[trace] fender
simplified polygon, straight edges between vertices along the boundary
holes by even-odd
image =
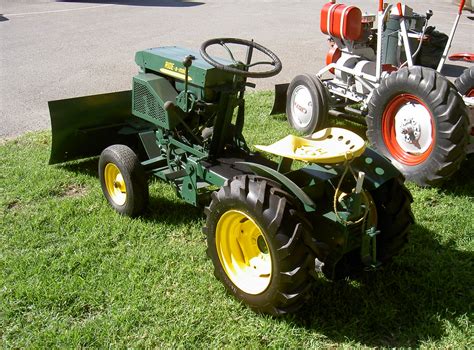
[[[316,209],[316,205],[313,201],[300,187],[287,177],[283,174],[275,170],[264,165],[255,163],[247,162],[239,162],[236,164],[241,164],[247,166],[257,175],[275,180],[283,185],[283,187],[296,196],[300,200],[304,207],[307,212],[314,212]]]
[[[361,171],[365,173],[365,178],[364,187],[369,191],[375,190],[391,179],[403,176],[395,166],[390,161],[390,160],[379,154],[370,148],[366,148],[363,154],[354,160],[351,164],[352,169],[356,172]],[[301,202],[307,212],[314,212],[317,208],[314,202],[302,189],[302,188],[287,176],[269,167],[260,164],[249,162],[239,162],[238,164],[246,165],[257,175],[270,178],[282,184],[284,188],[297,197]],[[325,173],[325,178],[320,180],[326,180],[337,177],[342,175],[344,171],[344,165],[336,167],[330,172],[314,163],[311,168],[320,168],[321,174]]]
[[[370,191],[377,189],[392,178],[402,177],[404,178],[400,171],[391,163],[389,159],[379,154],[368,146],[362,155],[354,160],[351,164],[352,169],[357,172],[361,171],[365,173],[365,178],[364,187]]]

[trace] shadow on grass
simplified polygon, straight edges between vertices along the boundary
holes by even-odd
[[[474,295],[470,287],[474,284],[473,272],[474,252],[458,250],[454,242],[439,243],[436,233],[420,225],[415,225],[412,230],[409,243],[404,251],[393,262],[380,271],[364,275],[360,280],[331,282],[324,280],[317,281],[312,298],[302,313],[282,319],[281,322],[285,322],[325,336],[335,343],[359,343],[365,346],[376,347],[418,347],[425,341],[437,341],[446,336],[446,327],[466,328],[466,324],[459,324],[465,318],[472,322],[471,307]],[[203,215],[202,208],[191,206],[171,195],[168,187],[165,194],[152,193],[148,207],[141,219],[173,225],[202,219]],[[473,172],[471,161],[447,184],[445,189],[461,195],[473,190],[473,180],[466,175]],[[78,172],[97,178],[97,157],[83,161],[70,163],[60,166],[69,171]],[[466,188],[461,187],[463,183],[467,183]]]
[[[154,196],[150,196],[150,201],[144,214],[141,218],[146,221],[163,223],[171,225],[176,225],[202,218],[203,216],[203,207],[196,207],[181,200],[175,195],[174,200],[162,196],[158,197]]]
[[[80,174],[88,175],[89,176],[98,178],[98,157],[94,157],[92,158],[88,158],[83,160],[73,161],[66,163],[58,164],[57,167],[64,170],[69,171]]]
[[[203,198],[203,204],[198,207],[189,204],[178,198],[176,194],[161,196],[153,192],[150,196],[147,208],[141,217],[144,221],[152,221],[161,222],[173,225],[198,218],[203,217],[203,207],[210,202],[210,197],[208,202]],[[85,175],[96,178],[98,182],[98,157],[75,161],[58,165],[59,168],[76,173]],[[158,182],[164,184],[160,179],[149,178],[149,185],[153,187],[153,183]],[[167,184],[169,188],[173,185]]]
[[[55,0],[58,2],[72,2],[87,3],[110,4],[120,5],[137,6],[142,6],[165,7],[193,7],[205,4],[202,2],[195,2],[179,0]]]
[[[462,195],[467,196],[473,197],[474,195],[474,154],[469,154],[467,159],[462,162],[459,170],[448,180],[442,185],[441,189],[450,194],[458,196]]]
[[[424,341],[439,341],[445,334],[447,326],[445,320],[456,327],[464,328],[468,326],[458,324],[460,317],[473,317],[470,310],[474,296],[471,287],[474,283],[472,272],[474,257],[473,252],[457,250],[453,243],[440,244],[436,241],[434,233],[424,227],[416,225],[412,232],[412,241],[404,252],[382,271],[366,275],[360,283],[343,281],[335,282],[319,281],[314,290],[314,294],[304,312],[293,318],[289,317],[287,321],[323,334],[335,342],[357,342],[369,347],[410,347],[419,346]]]

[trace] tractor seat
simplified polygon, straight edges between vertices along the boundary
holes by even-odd
[[[362,31],[362,13],[360,9],[354,6],[350,6],[328,2],[323,7],[321,11],[320,26],[321,31],[325,34],[344,40],[354,41],[360,38]]]
[[[260,150],[283,157],[310,163],[329,164],[343,163],[343,162],[360,156],[364,151],[366,146],[364,140],[356,134],[348,130],[334,127],[324,129],[317,132],[306,138],[290,135],[268,146],[255,145],[255,147]]]

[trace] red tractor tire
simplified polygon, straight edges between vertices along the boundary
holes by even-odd
[[[457,92],[455,87],[443,76],[430,68],[416,66],[409,68],[405,67],[394,73],[384,80],[374,91],[369,104],[368,114],[366,118],[368,140],[379,152],[389,158],[396,167],[403,173],[408,180],[422,186],[438,185],[456,172],[466,155],[466,147],[469,138],[468,129],[468,111],[461,97]]]

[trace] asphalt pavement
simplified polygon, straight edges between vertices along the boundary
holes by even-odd
[[[305,72],[316,72],[323,66],[327,48],[326,37],[319,31],[319,12],[325,0],[213,0],[191,1],[167,0],[80,1],[22,0],[0,0],[0,138],[12,137],[33,130],[50,129],[47,101],[52,100],[130,89],[132,76],[138,72],[134,59],[134,52],[147,48],[171,45],[182,46],[198,50],[203,41],[216,37],[237,37],[255,40],[275,52],[283,61],[283,70],[278,76],[256,81],[258,89],[273,89],[274,84],[290,81],[295,75]],[[418,14],[432,8],[434,15],[430,22],[439,30],[449,34],[458,7],[449,0],[435,1],[406,1]],[[462,17],[450,52],[474,52],[474,15],[466,10]],[[466,64],[450,61],[445,73],[453,78],[460,75]],[[365,12],[376,13],[377,1],[351,1]]]

